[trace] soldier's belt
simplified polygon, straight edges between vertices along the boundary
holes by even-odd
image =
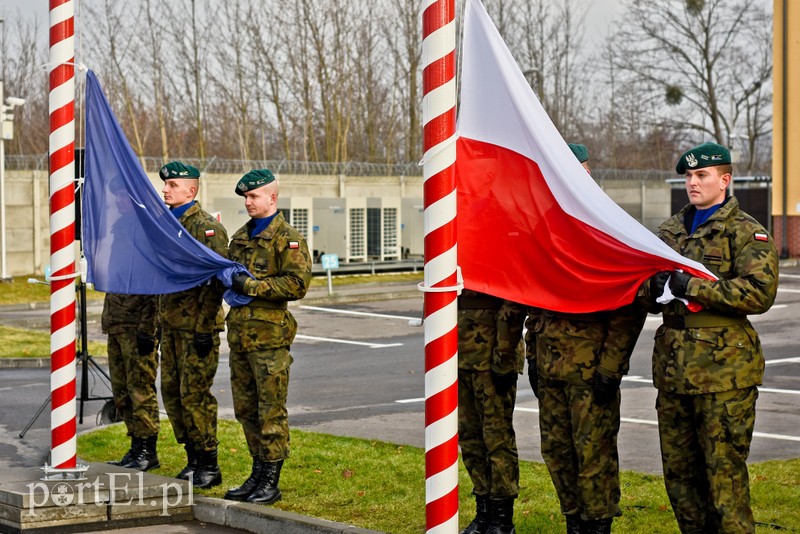
[[[458,296],[458,309],[476,309],[499,310],[502,304],[502,300],[496,297],[487,296],[483,297],[470,297]]]
[[[699,312],[691,315],[681,316],[664,316],[664,325],[670,328],[680,329],[693,328],[704,328],[723,327],[744,324],[748,321],[746,317],[738,317],[718,315]]]
[[[284,310],[288,309],[288,305],[286,301],[271,301],[260,299],[253,299],[248,305],[248,306],[257,308],[268,309]]]

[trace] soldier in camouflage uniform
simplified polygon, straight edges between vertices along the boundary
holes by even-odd
[[[620,515],[620,488],[617,440],[620,424],[620,382],[629,369],[629,360],[646,317],[646,311],[635,303],[616,310],[581,314],[572,314],[530,308],[526,325],[526,339],[529,378],[535,394],[539,400],[539,417],[541,436],[541,451],[560,501],[561,511],[565,516],[568,534],[598,534],[610,532],[613,518]],[[588,151],[584,145],[569,144],[574,154],[588,171]]]
[[[196,487],[207,488],[221,484],[221,473],[218,465],[217,414],[217,401],[211,390],[219,359],[219,333],[224,327],[224,314],[222,310],[222,295],[225,289],[217,279],[211,279],[202,285],[177,293],[160,295],[158,305],[158,319],[161,330],[161,377],[162,399],[178,442],[184,445],[187,455],[187,464],[176,477],[192,481]],[[202,209],[199,203],[194,200],[199,188],[199,171],[194,167],[177,162],[171,162],[161,167],[160,174],[165,183],[163,191],[165,202],[190,235],[221,256],[226,256],[228,239],[226,231],[220,222]]]
[[[229,246],[229,258],[244,265],[255,278],[242,274],[234,276],[232,286],[234,292],[252,297],[249,304],[230,308],[227,318],[232,393],[236,418],[242,425],[252,460],[252,472],[243,484],[227,491],[225,499],[270,504],[280,499],[279,479],[283,463],[290,453],[290,439],[286,404],[290,366],[293,360],[289,350],[297,330],[297,323],[287,308],[287,302],[304,297],[310,283],[312,262],[305,239],[277,211],[278,183],[270,170],[251,170],[238,181],[235,192],[243,197],[250,221],[235,233]]]
[[[108,463],[145,471],[159,467],[156,445],[159,428],[159,411],[155,385],[158,363],[155,347],[156,324],[155,317],[155,297],[148,295],[126,295],[106,293],[101,319],[102,332],[108,335],[107,346],[112,392],[117,413],[124,423],[131,441],[130,449],[120,461]]]
[[[758,222],[740,210],[736,197],[725,197],[732,171],[729,150],[717,144],[707,142],[684,153],[677,164],[676,172],[684,177],[690,204],[660,226],[658,236],[678,253],[701,263],[719,278],[713,282],[678,271],[658,273],[640,288],[640,295],[653,312],[663,312],[663,325],[656,331],[653,358],[653,380],[659,394],[656,402],[665,486],[682,533],[751,533],[756,531],[749,496],[749,478],[746,464],[754,426],[757,388],[762,382],[765,363],[759,338],[746,315],[765,313],[774,302],[778,283],[778,256],[772,238]],[[693,313],[677,298],[663,305],[656,303],[667,285],[672,295],[703,306],[701,311]]]
[[[514,532],[513,520],[513,506],[519,490],[518,454],[512,418],[515,404],[517,377],[522,370],[524,355],[519,349],[525,317],[525,308],[515,303],[471,290],[463,290],[458,299],[458,382],[459,408],[458,417],[459,441],[463,461],[473,483],[473,493],[476,499],[476,516],[461,534],[509,534]]]

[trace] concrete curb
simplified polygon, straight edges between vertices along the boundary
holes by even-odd
[[[216,498],[204,497],[195,497],[193,508],[195,519],[204,522],[237,529],[242,531],[260,534],[279,532],[283,534],[307,534],[311,533],[332,534],[342,533],[351,534],[382,534],[378,531],[370,530],[322,519],[313,518],[256,504],[234,502]]]
[[[25,369],[50,367],[50,357],[33,357],[29,358],[0,358],[0,369]],[[106,356],[91,356],[100,366],[108,366],[108,360]],[[78,356],[77,365],[80,365],[80,357]]]

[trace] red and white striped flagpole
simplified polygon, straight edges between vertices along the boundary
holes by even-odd
[[[74,148],[75,133],[74,112],[75,85],[74,80],[74,4],[72,0],[49,0],[50,16],[49,92],[50,135],[49,140],[50,193],[51,337],[51,467],[58,469],[75,469],[77,460],[76,447],[76,386],[75,351],[76,334],[75,311],[75,237]]]
[[[455,157],[456,92],[455,81],[455,0],[425,0],[423,10],[423,94],[422,109],[425,153],[423,159],[424,189],[424,251],[425,255],[424,278],[424,316],[425,366],[426,530],[429,534],[453,533],[458,531],[458,437],[457,428],[458,406],[457,357],[457,288]]]

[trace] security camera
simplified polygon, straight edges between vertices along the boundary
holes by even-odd
[[[23,106],[25,104],[26,100],[22,98],[16,97],[7,97],[6,100],[7,104],[13,107],[19,106]]]

